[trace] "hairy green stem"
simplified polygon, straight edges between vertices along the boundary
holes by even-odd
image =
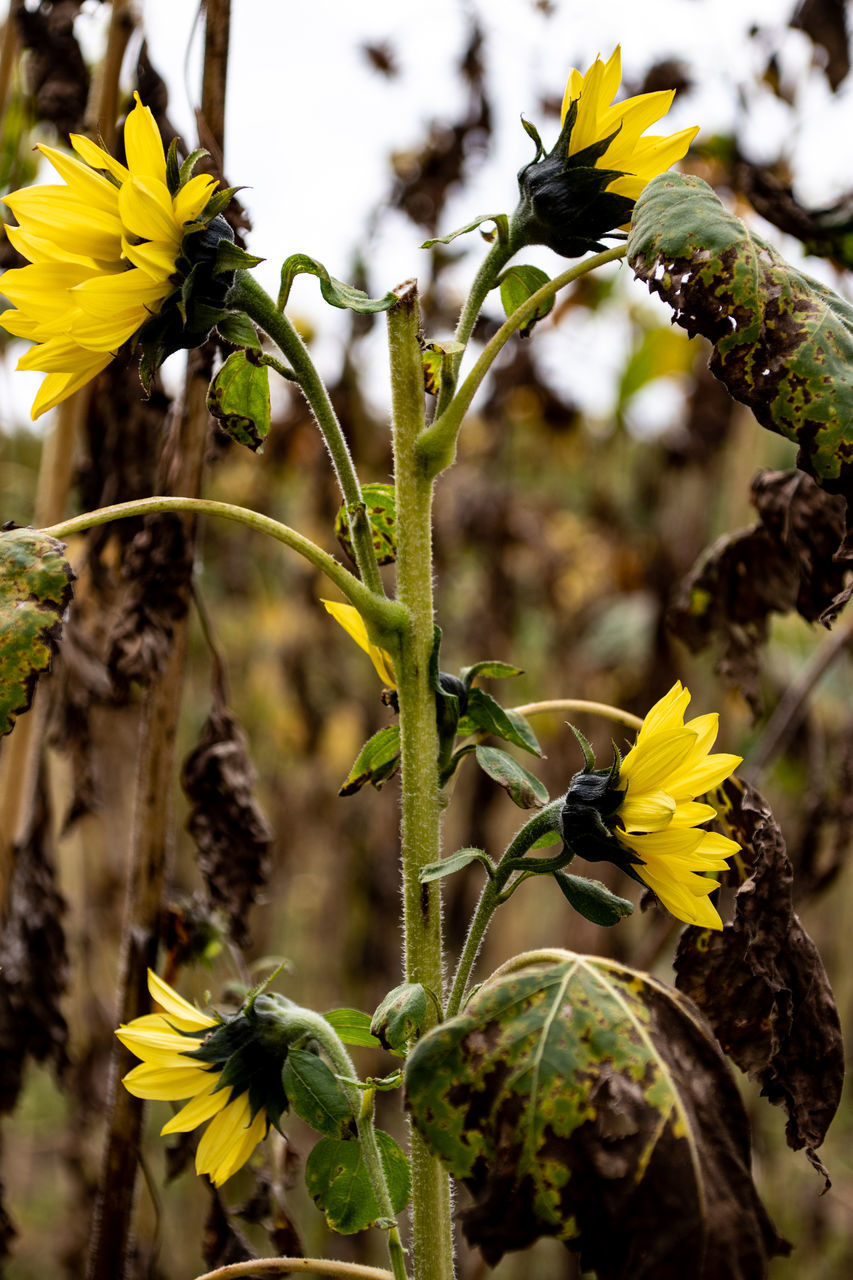
[[[628,247],[620,245],[583,260],[548,282],[533,294],[506,321],[485,347],[461,386],[448,405],[421,436],[418,442],[418,454],[422,465],[429,475],[434,477],[453,462],[461,424],[475,394],[495,359],[511,336],[529,320],[564,287],[583,275],[605,264],[625,256]]]
[[[310,1274],[343,1280],[395,1280],[387,1270],[361,1264],[327,1259],[289,1257],[284,1256],[277,1258],[265,1258],[229,1264],[198,1276],[195,1280],[235,1280],[239,1277],[250,1277],[258,1275],[273,1275]]]
[[[329,452],[342,494],[347,507],[354,554],[363,582],[376,594],[385,595],[379,570],[369,522],[359,480],[345,437],[326,388],[305,345],[288,317],[277,308],[273,300],[247,271],[238,271],[228,301],[230,307],[244,311],[279,347],[288,360],[312,410]]]
[[[467,346],[485,299],[495,284],[502,269],[514,252],[509,246],[508,241],[497,235],[488,253],[481,264],[463,308],[454,337],[459,342]],[[465,352],[460,352],[452,357],[452,377],[443,377],[435,413],[436,418],[441,416],[452,398],[460,365]]]
[[[634,714],[612,705],[580,699],[554,699],[516,706],[510,709],[515,713],[526,717],[553,712],[562,713],[578,713],[596,715],[625,725],[630,728],[639,729],[642,725],[642,719]]]
[[[401,843],[405,978],[439,994],[443,981],[441,901],[438,882],[421,886],[418,875],[423,867],[438,860],[440,849],[440,813],[435,696],[428,679],[434,640],[432,564],[432,479],[417,462],[416,442],[425,422],[423,375],[418,337],[419,313],[415,282],[400,287],[399,300],[387,314],[391,376],[397,520],[397,577],[399,602],[407,609],[409,623],[401,638],[398,678],[401,742]],[[453,1280],[453,1257],[449,1178],[414,1129],[411,1138],[414,1273],[417,1280]]]
[[[503,901],[502,893],[519,860],[540,837],[554,830],[556,817],[564,802],[564,798],[560,797],[536,813],[516,834],[504,853],[494,872],[485,885],[470,925],[456,971],[445,1011],[446,1019],[455,1016],[463,1005],[471,972],[492,916]]]
[[[282,1020],[289,1037],[294,1040],[300,1036],[316,1040],[330,1061],[346,1096],[356,1124],[364,1163],[381,1217],[393,1223],[396,1218],[376,1137],[374,1121],[373,1090],[364,1093],[350,1081],[356,1077],[355,1067],[344,1045],[325,1018],[311,1010],[297,1007]],[[408,1280],[404,1252],[398,1228],[394,1225],[386,1229],[387,1244],[394,1280]]]
[[[303,535],[285,525],[251,509],[224,502],[175,496],[156,496],[113,505],[87,512],[46,528],[42,531],[55,538],[63,540],[90,528],[122,518],[143,516],[151,513],[174,512],[216,516],[234,521],[254,530],[266,534],[297,552],[329,578],[359,611],[379,643],[392,643],[404,623],[405,614],[400,606],[384,597],[379,597],[328,553]]]

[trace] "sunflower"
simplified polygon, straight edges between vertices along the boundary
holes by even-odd
[[[221,1185],[247,1161],[258,1143],[266,1136],[270,1123],[277,1124],[286,1103],[281,1084],[282,1057],[269,1052],[258,1040],[248,1019],[241,1013],[229,1019],[204,1015],[149,969],[148,984],[150,994],[164,1011],[136,1018],[116,1031],[117,1038],[142,1061],[123,1078],[124,1087],[136,1097],[149,1100],[190,1100],[161,1128],[161,1135],[189,1131],[209,1121],[197,1147],[196,1168],[199,1175],[207,1174],[216,1186]],[[224,1072],[230,1063],[230,1083],[226,1083]]]
[[[137,95],[124,127],[126,166],[83,135],[70,135],[74,155],[41,144],[39,148],[63,182],[24,188],[3,198],[19,223],[5,228],[9,241],[30,263],[2,275],[2,290],[16,308],[0,314],[0,325],[15,336],[32,340],[35,345],[19,360],[17,368],[46,373],[31,410],[33,420],[71,395],[108,365],[119,347],[135,335],[176,289],[176,268],[187,229],[202,222],[217,183],[204,174],[184,180],[167,160],[154,116]]]
[[[572,780],[560,819],[565,843],[582,859],[611,861],[652,890],[671,914],[688,923],[721,930],[723,923],[708,896],[719,886],[712,873],[725,869],[728,859],[740,849],[734,840],[706,829],[705,825],[717,816],[714,807],[697,799],[718,786],[741,763],[741,757],[725,753],[710,753],[718,732],[718,715],[708,714],[684,721],[691,694],[678,682],[646,715],[632,749],[621,759],[617,756],[610,771],[593,771],[589,766]]]
[[[396,690],[397,686],[392,659],[388,652],[375,644],[369,638],[366,625],[361,615],[355,607],[348,604],[322,599],[321,601],[328,612],[343,628],[363,651],[367,653],[378,675],[388,689]]]
[[[644,136],[646,130],[666,114],[674,99],[674,90],[648,93],[613,103],[621,78],[621,52],[618,46],[605,64],[599,56],[585,73],[571,70],[562,103],[562,131],[552,151],[547,155],[534,127],[525,126],[537,144],[536,157],[518,173],[521,200],[513,216],[510,237],[514,250],[525,244],[545,244],[566,257],[579,256],[592,249],[601,250],[600,238],[627,229],[635,201],[650,180],[684,157],[699,127],[690,127],[666,136]]]

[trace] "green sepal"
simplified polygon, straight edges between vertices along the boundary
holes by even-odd
[[[379,791],[385,782],[395,774],[399,766],[400,754],[400,726],[396,724],[381,729],[368,740],[362,748],[347,778],[338,793],[341,797],[353,795],[369,782]]]
[[[216,331],[223,340],[233,346],[258,351],[262,349],[258,333],[253,323],[245,313],[234,311],[230,311],[223,316],[216,322]]]
[[[63,554],[65,544],[30,528],[0,530],[0,735],[12,730],[17,716],[29,710],[39,677],[49,669],[53,653],[61,635],[62,619],[73,595],[74,572]]]
[[[633,912],[633,903],[614,894],[601,882],[570,874],[560,869],[552,873],[565,898],[576,911],[590,921],[601,926],[612,926]]]
[[[341,1234],[351,1234],[363,1230],[377,1222],[381,1216],[364,1162],[360,1142],[353,1140],[338,1140],[323,1136],[311,1152],[305,1166],[306,1186],[312,1198],[325,1215],[328,1227]],[[376,1139],[394,1213],[401,1213],[408,1203],[411,1193],[411,1179],[409,1162],[399,1146],[389,1134],[377,1129]]]
[[[305,254],[294,254],[287,258],[281,269],[281,284],[277,305],[279,310],[285,310],[295,276],[302,273],[314,275],[319,279],[321,293],[325,301],[336,308],[351,310],[359,314],[373,314],[389,310],[398,300],[396,292],[390,291],[378,299],[370,299],[365,292],[331,277],[323,264]]]
[[[534,124],[521,115],[521,123],[524,130],[533,141],[536,147],[536,152],[533,163],[537,162],[546,154],[546,150],[542,141],[538,130]]]
[[[311,1127],[332,1138],[348,1138],[355,1135],[355,1123],[350,1106],[335,1076],[325,1062],[314,1053],[303,1049],[290,1049],[282,1070],[282,1083],[291,1107]]]
[[[172,139],[169,145],[166,157],[166,184],[170,195],[174,198],[177,194],[181,185],[180,168],[177,157],[178,140],[177,136]]]
[[[237,350],[229,356],[210,384],[207,397],[207,409],[232,439],[256,452],[261,452],[270,430],[271,417],[268,368],[253,350]]]
[[[370,1031],[371,1016],[365,1012],[350,1008],[342,1008],[329,1011],[322,1015],[329,1024],[335,1031],[338,1037],[344,1044],[353,1046],[374,1048],[379,1046],[379,1041]]]
[[[265,259],[249,253],[232,241],[222,240],[219,245],[212,269],[214,274],[243,269],[250,269],[262,263]]]
[[[371,1022],[371,1030],[384,1048],[398,1056],[405,1056],[412,1041],[417,1039],[425,1023],[429,1009],[429,998],[426,990],[421,983],[402,983],[388,993],[377,1008]]]
[[[549,793],[543,783],[519,764],[505,752],[496,748],[478,745],[474,754],[481,769],[508,792],[509,796],[518,807],[526,809],[540,807],[549,801]]]
[[[461,870],[475,861],[479,861],[485,868],[490,878],[494,875],[494,865],[491,859],[484,851],[477,848],[469,847],[458,850],[450,856],[435,863],[429,864],[421,869],[418,878],[420,884],[429,883]]]
[[[511,664],[496,660],[484,660],[467,667],[463,667],[460,671],[460,677],[469,688],[478,677],[495,678],[508,678],[524,674],[523,670]]]
[[[393,484],[369,483],[362,486],[362,496],[371,531],[372,540],[379,566],[394,563],[396,556],[396,490]],[[349,509],[345,503],[336,514],[334,529],[335,536],[354,563],[356,559],[350,531]]]
[[[462,737],[477,733],[488,733],[511,743],[530,753],[541,757],[542,752],[535,735],[524,717],[515,712],[506,710],[490,695],[478,687],[470,688],[465,715],[458,722],[458,732]]]
[[[199,220],[200,225],[204,226],[226,209],[233,198],[242,187],[237,186],[223,189],[213,194],[205,207]]]
[[[595,757],[593,749],[587,738],[573,724],[569,723],[568,726],[574,735],[582,751],[586,770],[591,772],[595,767]]]
[[[420,247],[425,250],[439,244],[446,245],[450,243],[459,236],[470,233],[480,227],[484,222],[495,222],[496,234],[502,243],[506,243],[509,235],[509,220],[507,214],[499,214],[495,215],[483,215],[476,218],[471,222],[460,228],[443,236],[429,239],[423,242]],[[495,233],[484,233],[484,239],[493,240]]]
[[[498,279],[501,300],[505,313],[509,317],[550,279],[546,272],[537,267],[524,264],[513,264]],[[536,323],[549,314],[554,305],[554,297],[552,294],[519,329],[520,336],[525,337],[531,333]]]
[[[210,153],[204,148],[197,148],[190,153],[180,166],[179,175],[179,187],[185,185],[193,175],[195,168],[202,158],[209,156]]]

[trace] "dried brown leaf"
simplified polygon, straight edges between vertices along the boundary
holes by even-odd
[[[786,1138],[792,1149],[807,1148],[810,1154],[821,1144],[838,1106],[844,1077],[843,1047],[838,1012],[820,955],[792,908],[792,869],[781,832],[765,800],[749,785],[730,778],[719,794],[719,812],[725,829],[744,849],[746,877],[735,895],[735,919],[720,932],[688,928],[681,937],[675,962],[677,986],[695,1001],[711,1023],[722,1046],[740,1068],[759,1081],[770,1102],[784,1106],[788,1116]]]

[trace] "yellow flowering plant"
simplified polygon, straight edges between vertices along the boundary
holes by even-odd
[[[108,1151],[114,1153],[134,1127],[115,1118],[139,1099],[156,1107],[162,1136],[199,1131],[194,1168],[217,1188],[262,1169],[294,1113],[319,1135],[304,1166],[308,1192],[334,1231],[381,1231],[389,1269],[281,1256],[279,1268],[389,1280],[452,1280],[456,1270],[449,1172],[472,1194],[462,1227],[489,1263],[548,1234],[581,1252],[582,1266],[616,1278],[647,1266],[650,1223],[663,1276],[684,1274],[684,1259],[707,1249],[710,1275],[746,1271],[783,1250],[750,1181],[746,1119],[721,1050],[691,1003],[663,982],[609,959],[547,949],[510,960],[482,983],[474,973],[484,937],[496,913],[532,878],[551,877],[563,921],[610,928],[634,913],[634,902],[577,870],[578,863],[612,864],[685,929],[686,947],[730,959],[744,922],[729,923],[720,888],[759,860],[748,833],[710,797],[733,779],[742,757],[713,749],[721,730],[715,711],[685,718],[691,695],[679,680],[661,698],[642,693],[644,720],[619,707],[573,698],[507,706],[482,685],[522,675],[510,661],[475,658],[453,675],[441,670],[442,634],[436,622],[432,500],[441,474],[454,463],[467,412],[504,345],[542,321],[563,289],[628,253],[636,205],[668,190],[667,169],[686,155],[697,129],[649,135],[673,104],[670,90],[619,100],[619,48],[567,80],[559,139],[548,153],[531,125],[537,155],[518,175],[520,198],[514,213],[490,218],[496,229],[450,340],[426,341],[414,280],[373,300],[300,252],[284,260],[277,301],[260,286],[224,215],[234,192],[194,170],[200,154],[164,148],[154,116],[137,93],[124,125],[124,162],[88,137],[72,134],[70,148],[39,146],[61,181],[8,194],[9,241],[29,264],[5,272],[0,287],[13,305],[0,319],[8,334],[33,343],[18,366],[45,374],[31,411],[37,418],[87,386],[122,349],[138,349],[144,387],[166,354],[217,337],[236,349],[216,362],[207,405],[235,442],[259,450],[273,429],[268,377],[277,374],[304,397],[325,445],[343,505],[336,526],[351,567],[304,533],[259,510],[202,497],[150,496],[68,518],[39,532],[7,529],[0,537],[14,562],[12,644],[0,706],[5,730],[26,707],[59,632],[74,577],[58,541],[119,519],[165,512],[226,520],[267,536],[304,559],[343,598],[322,605],[370,660],[381,682],[384,724],[363,746],[339,794],[381,787],[399,771],[401,980],[371,1013],[346,1007],[322,1015],[262,986],[214,980],[227,997],[199,1009],[147,966],[162,941],[160,901],[148,913],[148,929],[127,925],[116,1064],[124,1089],[111,1104]],[[332,397],[287,311],[291,282],[300,271],[317,277],[324,299],[361,315],[387,315],[394,485],[364,487]],[[222,880],[244,874],[231,848],[256,816],[245,796],[253,788],[238,731],[224,709],[224,665],[217,654],[214,708],[197,768],[212,801],[192,818],[222,861]],[[473,845],[442,851],[442,820],[457,776],[475,768],[528,815],[501,853]],[[576,746],[566,731],[551,746],[550,786],[517,758],[542,760],[532,718],[564,710],[637,728],[635,741],[603,768],[577,729],[585,766],[572,774]],[[92,1277],[125,1274],[133,1197],[133,1171],[114,1197],[105,1173]],[[483,886],[454,963],[450,965],[441,897],[446,878],[475,865]],[[375,1094],[404,1085],[412,1124],[407,1150],[375,1125]],[[497,288],[507,314],[461,374],[485,300]],[[531,243],[580,260],[553,276],[510,260]],[[361,1076],[349,1048],[388,1051],[404,1062],[381,1077]],[[130,874],[130,899],[147,880],[137,865]],[[407,1247],[397,1218],[412,1203]],[[643,937],[645,918],[636,914],[626,936]],[[140,794],[164,804],[141,773]],[[170,980],[183,958],[170,944]],[[724,1121],[706,1102],[726,1098]],[[474,839],[496,840],[488,822]],[[701,1248],[689,1232],[702,1221]],[[344,639],[330,626],[329,647]]]

